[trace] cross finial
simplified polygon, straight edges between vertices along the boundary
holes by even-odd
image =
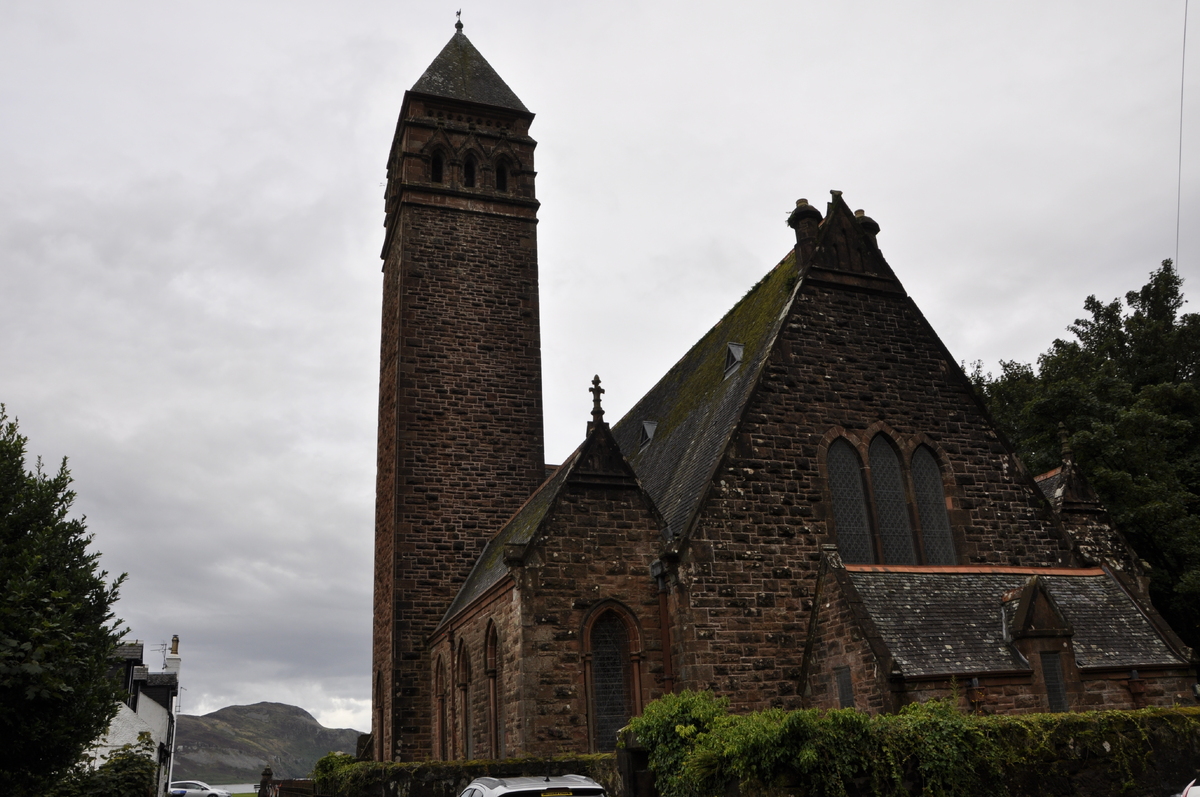
[[[593,423],[602,423],[604,412],[601,406],[601,395],[606,391],[599,386],[601,384],[599,376],[595,375],[592,381],[592,387],[588,389],[593,395],[593,404],[592,415]]]
[[[455,27],[458,32],[462,31],[464,26],[461,20],[461,8],[456,13],[456,20]]]

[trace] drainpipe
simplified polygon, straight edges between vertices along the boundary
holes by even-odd
[[[651,575],[656,579],[658,587],[659,616],[662,641],[664,693],[673,693],[675,678],[673,668],[671,630],[666,575],[666,565],[660,560],[655,560],[651,565]]]

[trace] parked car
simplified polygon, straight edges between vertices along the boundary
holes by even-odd
[[[604,788],[594,780],[580,775],[564,775],[560,776],[499,778],[483,777],[475,779],[465,788],[459,797],[531,797],[604,797],[605,793]]]
[[[1200,797],[1200,786],[1195,785],[1197,781],[1195,779],[1184,787],[1179,797]]]
[[[231,797],[231,792],[210,786],[200,781],[178,781],[170,783],[167,794],[173,797]]]

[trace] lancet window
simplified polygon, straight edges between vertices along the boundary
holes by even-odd
[[[865,467],[857,449],[845,438],[837,438],[828,447],[826,461],[837,544],[842,560],[853,564],[902,564],[951,565],[957,562],[947,509],[942,473],[935,454],[927,445],[918,446],[906,463],[891,438],[881,432],[873,438],[867,450],[868,461]]]
[[[624,611],[614,606],[603,609],[585,628],[585,661],[588,691],[589,719],[592,750],[599,752],[615,752],[618,732],[638,710],[639,674],[637,668],[639,659],[636,627]]]

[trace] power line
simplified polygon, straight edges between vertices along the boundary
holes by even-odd
[[[1185,11],[1183,25],[1183,41],[1181,61],[1181,94],[1179,124],[1179,143],[1177,173],[1177,216],[1175,250],[1175,268],[1179,269],[1179,248],[1181,209],[1182,168],[1184,106],[1184,92],[1186,72],[1186,43],[1188,8],[1188,0],[1185,0]]]

